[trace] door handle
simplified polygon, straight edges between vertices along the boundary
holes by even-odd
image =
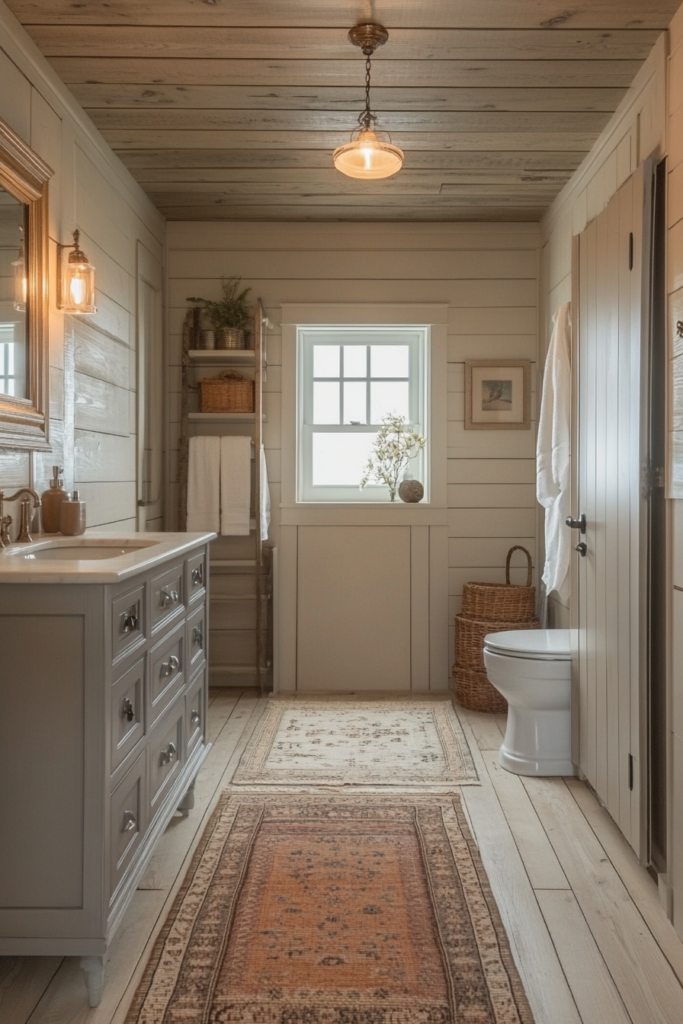
[[[570,515],[565,521],[567,526],[572,529],[579,529],[582,535],[586,533],[586,517],[585,513],[581,513],[578,519],[573,519]]]

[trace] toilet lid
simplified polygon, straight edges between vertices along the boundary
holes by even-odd
[[[512,630],[487,635],[484,639],[485,649],[497,654],[535,660],[567,661],[571,659],[569,629],[542,629],[540,630]]]

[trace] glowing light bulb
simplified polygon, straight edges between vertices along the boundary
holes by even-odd
[[[76,306],[82,305],[85,297],[85,282],[80,274],[72,276],[70,284],[70,291],[72,303]]]

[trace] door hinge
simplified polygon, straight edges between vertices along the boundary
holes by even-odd
[[[654,491],[665,487],[665,467],[644,463],[641,466],[641,498],[646,501]]]
[[[629,235],[629,270],[633,270],[634,262],[634,236],[632,232]]]
[[[632,754],[629,753],[628,758],[628,786],[629,790],[633,791],[634,781],[634,760]]]

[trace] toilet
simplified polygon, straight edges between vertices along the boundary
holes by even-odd
[[[484,660],[489,681],[508,702],[507,726],[504,741],[499,752],[499,762],[505,769],[516,774],[532,776],[564,776],[576,774],[571,758],[571,670],[569,629],[546,629],[542,630],[514,630],[486,635],[484,642]]]

